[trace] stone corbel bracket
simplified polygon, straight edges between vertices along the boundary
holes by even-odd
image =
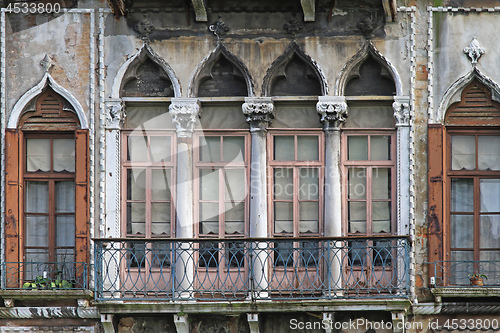
[[[201,115],[200,103],[198,99],[188,98],[172,98],[171,103],[169,107],[169,111],[172,115],[173,121],[176,126],[178,137],[185,138],[191,137],[194,131],[194,128],[197,120]]]
[[[345,97],[341,96],[319,96],[319,100],[316,106],[317,112],[321,117],[321,121],[324,125],[324,130],[339,130],[341,126],[345,123],[348,115],[348,109]]]
[[[275,113],[274,105],[271,98],[254,98],[250,97],[245,99],[245,103],[243,103],[242,108],[243,113],[246,117],[246,121],[250,124],[251,131],[265,131],[271,122],[274,117]]]

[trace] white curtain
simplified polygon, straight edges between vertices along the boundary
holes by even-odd
[[[26,139],[26,156],[27,170],[28,172],[45,171],[45,172],[50,171],[50,139]]]
[[[500,136],[478,136],[478,168],[481,170],[500,170]]]
[[[452,166],[452,170],[475,170],[475,136],[461,136],[455,135],[451,137],[451,146]]]

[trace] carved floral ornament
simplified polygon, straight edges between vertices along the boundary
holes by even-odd
[[[325,129],[339,129],[341,125],[345,122],[348,115],[348,109],[347,105],[345,101],[335,101],[321,100],[316,105],[317,112],[321,117],[321,121],[324,125]]]
[[[246,121],[252,125],[257,127],[263,130],[268,126],[274,117],[275,113],[274,105],[271,101],[267,101],[247,100],[242,106],[243,113],[246,117]]]
[[[124,121],[126,116],[124,111],[124,107],[121,101],[112,101],[106,103],[106,127],[109,128],[120,128],[121,123]]]
[[[407,102],[399,101],[395,101],[392,106],[393,106],[394,112],[394,116],[396,120],[396,126],[408,126],[409,124],[410,112],[409,103]]]
[[[474,37],[468,47],[464,48],[464,53],[470,58],[472,65],[476,65],[481,55],[485,53],[485,49],[483,49],[476,38]]]
[[[195,124],[197,120],[197,117],[201,116],[200,110],[200,106],[199,101],[195,100],[195,101],[190,100],[188,101],[176,101],[172,100],[172,102],[169,107],[169,111],[173,117],[173,121],[176,126],[177,132],[179,137],[190,137],[193,133]]]

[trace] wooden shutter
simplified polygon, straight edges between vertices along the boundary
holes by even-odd
[[[428,125],[428,197],[429,205],[428,220],[429,218],[428,230],[429,262],[439,261],[444,260],[443,251],[444,251],[443,240],[443,210],[444,212],[443,201],[444,165],[444,141],[444,129],[443,125]],[[430,265],[429,276],[434,276],[434,266]]]
[[[88,175],[88,130],[75,130],[76,152],[75,181],[76,185],[75,196],[76,201],[75,222],[75,238],[76,236],[75,248],[76,254],[75,258],[76,262],[88,263],[89,243],[89,198]],[[83,272],[79,270],[76,274],[80,277]],[[77,280],[81,280],[77,276]]]
[[[22,181],[21,162],[20,145],[21,139],[19,130],[7,129],[5,135],[6,159],[5,172],[6,182],[5,221],[5,258],[6,262],[18,262],[23,261],[20,247],[22,241],[20,228],[22,224],[21,216],[21,203],[22,199],[20,198]],[[9,264],[6,268],[6,287],[19,287],[18,283],[19,277],[18,273],[19,269],[17,264]]]

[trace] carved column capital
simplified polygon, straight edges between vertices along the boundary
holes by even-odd
[[[339,130],[340,128],[345,122],[348,115],[348,109],[347,105],[345,101],[345,97],[341,96],[319,96],[319,100],[316,106],[317,111],[321,116],[321,121],[324,125],[324,130]]]
[[[124,111],[124,103],[120,100],[109,100],[105,102],[105,108],[106,112],[105,119],[105,127],[109,129],[120,129],[125,119],[126,115]]]
[[[169,111],[173,117],[173,121],[176,126],[177,133],[178,137],[182,137],[187,138],[192,136],[197,118],[201,115],[200,107],[200,103],[198,99],[194,98],[172,98],[171,103],[169,107]]]
[[[395,97],[395,101],[393,102],[394,116],[396,121],[396,125],[397,127],[404,126],[409,126],[410,115],[409,98],[407,97]]]
[[[274,105],[271,98],[245,98],[245,102],[242,106],[242,110],[245,116],[247,121],[250,125],[251,131],[266,131],[271,122],[274,117],[275,112]]]

